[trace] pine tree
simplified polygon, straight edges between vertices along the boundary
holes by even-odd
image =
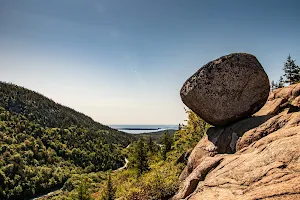
[[[154,144],[151,136],[150,135],[148,142],[148,148],[149,152],[153,153],[154,151]]]
[[[162,146],[161,153],[162,158],[165,162],[166,161],[167,155],[167,151],[165,146]]]
[[[102,197],[99,199],[104,200],[114,200],[115,198],[115,193],[116,191],[112,184],[111,175],[111,171],[108,171],[107,174],[107,178],[106,187]]]
[[[182,153],[195,146],[197,143],[202,137],[206,132],[206,130],[211,126],[203,120],[193,112],[190,110],[186,110],[187,115],[188,113],[188,117],[187,124],[183,126],[182,125],[182,129],[175,132],[174,137],[174,143],[173,148],[177,149],[178,151]]]
[[[0,199],[4,199],[4,195],[3,190],[1,185],[0,187]]]
[[[163,143],[162,150],[162,156],[163,160],[166,160],[167,156],[167,152],[169,152],[171,150],[173,142],[173,140],[170,136],[168,132],[166,131],[163,137],[162,142]]]
[[[107,200],[114,200],[115,196],[115,192],[113,186],[112,187],[111,175],[112,174],[108,173],[107,189]]]
[[[271,83],[271,90],[277,89],[278,87],[278,86],[277,82],[276,82],[272,80]]]
[[[87,188],[86,181],[81,179],[81,180],[78,190],[78,199],[81,200],[90,200],[91,198],[88,192]]]
[[[181,130],[182,126],[179,122],[178,129],[179,130]]]
[[[137,170],[138,174],[139,177],[141,174],[149,169],[148,162],[147,153],[144,142],[143,142],[140,138],[135,146],[134,154],[134,158],[135,162],[134,166]]]
[[[291,56],[289,55],[286,62],[285,61],[283,69],[285,74],[284,75],[286,78],[285,83],[292,84],[296,83],[300,81],[300,67],[295,64],[295,60],[292,60]]]
[[[168,131],[166,131],[163,138],[163,144],[165,147],[167,152],[171,150],[172,145],[173,141],[171,137],[172,136],[170,136]]]
[[[282,76],[280,76],[279,83],[278,81],[277,88],[283,88],[284,86],[284,81]]]

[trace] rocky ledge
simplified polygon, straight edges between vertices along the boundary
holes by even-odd
[[[187,199],[191,200],[214,199],[226,200],[283,199],[300,199],[300,84],[295,84],[287,87],[274,90],[271,92],[265,105],[257,112],[248,118],[237,121],[227,126],[210,128],[205,136],[201,139],[188,158],[188,163],[180,177],[182,182],[178,192],[172,199]]]

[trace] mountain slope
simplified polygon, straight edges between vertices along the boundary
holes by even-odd
[[[12,84],[0,82],[0,106],[4,108],[11,113],[16,114],[22,114],[31,121],[34,121],[43,127],[56,128],[64,128],[72,126],[84,127],[88,127],[90,131],[104,130],[108,131],[114,134],[105,134],[105,138],[101,138],[108,142],[110,142],[124,145],[124,146],[128,144],[133,138],[131,135],[121,132],[99,123],[94,121],[93,119],[87,116],[68,107],[61,105],[46,97],[40,94],[22,87]]]
[[[72,109],[61,105],[37,93],[16,85],[0,82],[0,199],[26,199],[43,192],[48,191],[63,184],[72,174],[86,172],[98,171],[118,168],[123,165],[124,158],[121,153],[121,149],[135,139],[132,135],[121,132],[96,122],[89,117]]]

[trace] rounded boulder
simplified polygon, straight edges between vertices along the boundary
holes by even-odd
[[[181,89],[180,93],[183,103],[203,119],[207,122],[215,126],[224,126],[252,115],[256,112],[266,103],[270,89],[269,79],[263,68],[255,56],[245,53],[234,53],[219,58],[208,63],[201,68],[186,81]]]

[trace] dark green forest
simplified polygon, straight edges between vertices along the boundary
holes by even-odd
[[[142,138],[142,139],[146,140],[150,137],[152,138],[153,142],[158,143],[156,144],[161,144],[163,143],[162,139],[165,133],[167,132],[169,132],[167,133],[171,135],[172,138],[176,131],[177,130],[172,130],[173,129],[169,130],[165,131],[167,130],[165,130],[153,132],[147,133],[134,134],[134,136],[138,139]]]
[[[0,82],[0,199],[27,199],[41,193],[46,192],[63,185],[66,180],[73,174],[95,172],[118,168],[124,164],[124,157],[121,153],[121,150],[137,138],[133,136],[116,130],[96,122],[91,118],[70,108],[61,105],[53,101],[42,95],[24,88],[11,84]]]

